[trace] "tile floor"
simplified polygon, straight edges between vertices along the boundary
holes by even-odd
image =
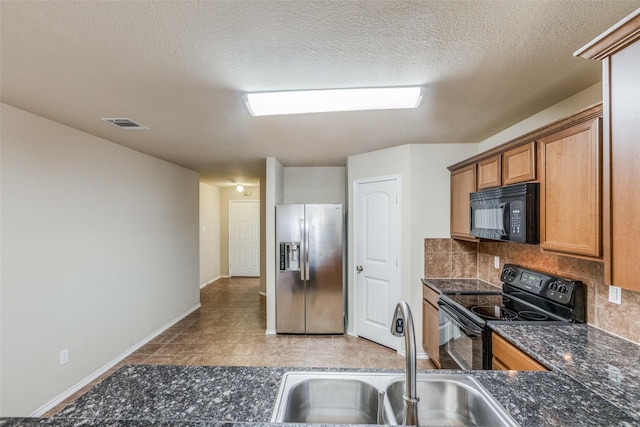
[[[404,368],[406,360],[393,350],[364,339],[346,335],[328,336],[266,335],[266,297],[259,295],[259,278],[234,278],[219,280],[201,289],[201,307],[129,356],[111,370],[49,412],[44,416],[52,416],[122,366],[136,364],[255,366],[354,368]],[[428,360],[418,360],[418,369],[433,369],[434,365]]]

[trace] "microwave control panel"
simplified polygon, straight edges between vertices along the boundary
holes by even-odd
[[[516,237],[522,237],[525,224],[525,219],[522,214],[524,211],[524,207],[522,201],[515,200],[510,203],[509,207],[510,211],[510,235]]]

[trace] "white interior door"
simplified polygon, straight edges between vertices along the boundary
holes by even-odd
[[[229,277],[237,276],[259,277],[260,271],[259,261],[260,257],[260,216],[259,201],[230,201],[229,228],[229,234],[230,238],[229,247]]]
[[[394,309],[400,297],[399,220],[399,177],[356,182],[354,221],[356,280],[355,298],[356,334],[391,348],[397,349],[399,339],[391,334],[390,329]]]

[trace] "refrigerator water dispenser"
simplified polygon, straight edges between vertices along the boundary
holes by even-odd
[[[300,271],[300,242],[280,242],[280,270],[295,271]]]

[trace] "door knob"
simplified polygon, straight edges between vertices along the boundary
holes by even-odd
[[[364,266],[357,266],[356,269],[358,274],[362,272],[364,268],[362,267]]]

